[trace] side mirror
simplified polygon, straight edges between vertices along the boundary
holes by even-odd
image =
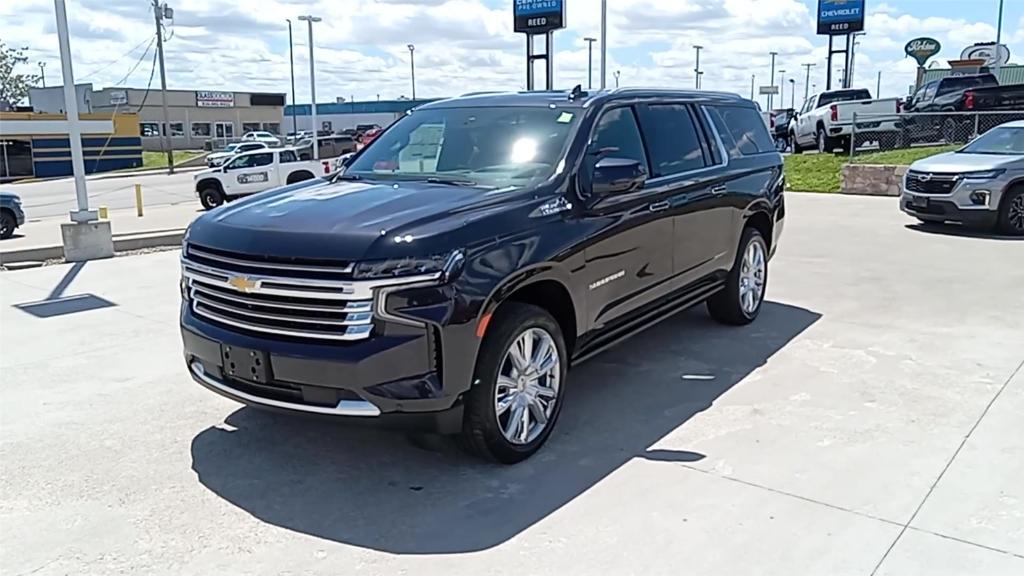
[[[645,169],[638,160],[612,157],[606,157],[599,160],[594,167],[591,181],[592,195],[599,197],[630,192],[640,189],[647,180],[647,174]]]

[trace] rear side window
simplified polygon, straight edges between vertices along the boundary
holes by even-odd
[[[280,161],[283,163],[290,163],[295,162],[298,160],[294,152],[290,150],[286,150],[281,152],[280,153]]]
[[[264,166],[269,165],[273,163],[273,153],[265,153],[261,154],[256,154],[252,156],[253,160],[251,166]]]
[[[982,75],[978,76],[951,77],[942,79],[940,82],[937,95],[943,95],[968,89],[997,85],[998,83],[993,75]]]
[[[653,105],[641,111],[641,122],[651,161],[654,177],[672,175],[704,168],[706,164],[698,131],[687,105]]]
[[[774,144],[760,115],[755,109],[736,106],[714,106],[705,108],[708,112],[731,158],[736,158],[775,151]]]
[[[591,146],[591,150],[616,149],[606,155],[612,157],[635,160],[646,168],[647,164],[645,152],[636,120],[631,108],[623,107],[610,110],[601,117],[596,129]]]

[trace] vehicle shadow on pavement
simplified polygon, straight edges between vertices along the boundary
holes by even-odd
[[[1015,236],[1003,235],[969,228],[958,224],[919,223],[905,225],[906,228],[919,232],[931,234],[978,239],[1009,241],[1024,241],[1024,236]]]
[[[192,441],[193,468],[203,486],[261,520],[283,528],[347,544],[398,554],[432,554],[473,552],[500,545],[572,501],[635,457],[667,462],[692,462],[704,458],[700,453],[648,448],[703,410],[819,319],[820,314],[789,305],[767,302],[758,321],[745,328],[722,327],[710,319],[702,306],[676,316],[572,370],[561,418],[546,446],[531,459],[512,467],[479,462],[456,449],[453,442],[407,442],[399,434],[243,408],[231,414],[223,425],[202,430]]]

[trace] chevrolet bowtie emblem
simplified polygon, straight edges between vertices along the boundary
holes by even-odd
[[[228,279],[228,284],[239,292],[247,293],[257,291],[260,286],[260,280],[255,280],[245,276],[233,276]]]

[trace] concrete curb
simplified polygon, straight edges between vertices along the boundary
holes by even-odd
[[[177,229],[144,232],[128,234],[113,235],[114,252],[120,252],[159,247],[174,246],[180,245],[184,235],[185,228]],[[53,245],[0,252],[0,266],[30,262],[43,262],[47,260],[63,258],[64,254],[63,245]]]

